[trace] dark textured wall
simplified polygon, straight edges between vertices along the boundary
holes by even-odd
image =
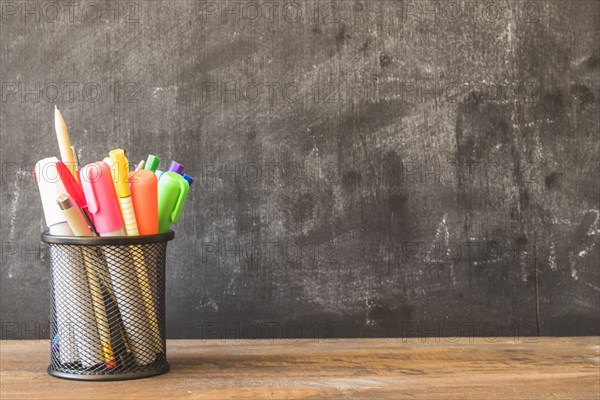
[[[182,162],[196,179],[168,255],[167,309],[169,337],[314,337],[448,335],[599,335],[599,322],[599,188],[600,6],[598,1],[487,2],[381,1],[211,2],[177,1],[84,1],[71,5],[62,1],[3,1],[0,31],[2,206],[1,322],[3,338],[45,335],[50,297],[48,259],[38,237],[44,225],[38,192],[30,171],[38,159],[59,154],[53,128],[53,104],[61,106],[82,164],[103,158],[111,148],[124,147],[133,163],[151,153]]]

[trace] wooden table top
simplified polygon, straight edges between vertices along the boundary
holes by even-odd
[[[0,399],[7,399],[185,399],[351,399],[356,398],[399,399],[598,399],[600,394],[600,337],[541,338],[515,341],[510,338],[499,338],[497,342],[476,338],[462,338],[453,343],[448,339],[344,339],[274,340],[168,340],[168,357],[172,370],[164,375],[130,381],[108,382],[89,382],[62,380],[46,374],[49,356],[49,346],[47,341],[0,341],[1,364],[0,381]]]

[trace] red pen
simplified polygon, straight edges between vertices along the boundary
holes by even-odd
[[[88,221],[88,224],[95,233],[94,226],[92,222],[93,220],[87,206],[87,203],[81,186],[76,180],[73,175],[62,161],[56,162],[56,167],[58,171],[59,176],[66,190],[69,195],[82,210],[84,214]]]

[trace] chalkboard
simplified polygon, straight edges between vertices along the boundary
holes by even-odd
[[[438,2],[434,1],[122,1],[2,1],[0,33],[2,205],[1,338],[47,338],[50,295],[48,255],[39,238],[44,226],[41,204],[32,173],[36,160],[59,154],[53,127],[53,104],[60,106],[82,164],[103,159],[112,148],[125,148],[132,165],[152,153],[162,157],[162,170],[175,158],[195,180],[168,252],[166,313],[168,337],[242,340],[270,338],[330,340],[345,337],[513,336],[526,341],[537,335],[599,335],[600,190],[599,185],[600,7],[597,1]]]

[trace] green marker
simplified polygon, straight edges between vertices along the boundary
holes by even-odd
[[[153,172],[156,172],[157,167],[160,162],[160,158],[156,156],[152,155],[148,155],[144,168]]]
[[[179,218],[189,191],[189,183],[180,175],[174,172],[163,172],[158,184],[158,213],[159,233],[169,232],[171,222],[176,222]]]

